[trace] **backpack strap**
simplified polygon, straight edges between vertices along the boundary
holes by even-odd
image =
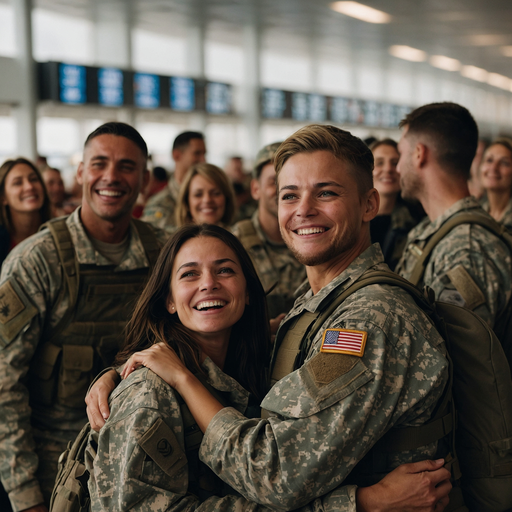
[[[465,212],[455,215],[444,223],[440,228],[429,240],[425,247],[421,249],[415,244],[413,249],[418,257],[417,262],[411,275],[409,280],[413,285],[417,286],[423,276],[430,257],[433,250],[440,241],[453,229],[459,225],[464,224],[478,224],[502,239],[507,245],[512,254],[512,237],[507,231],[505,227],[490,217],[474,212]]]
[[[254,247],[262,245],[262,241],[259,236],[253,224],[251,219],[244,219],[237,224],[240,233],[238,238],[246,250],[248,251]]]
[[[156,236],[153,230],[148,223],[142,221],[138,219],[133,218],[132,221],[134,224],[143,246],[151,269],[154,268],[160,252],[160,245]]]

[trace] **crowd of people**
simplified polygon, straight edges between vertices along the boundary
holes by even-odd
[[[453,479],[446,463],[452,455],[441,437],[406,449],[382,449],[390,433],[429,424],[443,401],[451,379],[444,341],[426,314],[404,290],[388,284],[370,284],[335,302],[370,271],[394,271],[419,287],[429,286],[440,300],[470,309],[495,330],[511,363],[512,353],[501,326],[507,323],[512,290],[512,250],[497,233],[467,220],[444,234],[426,258],[421,256],[445,223],[462,214],[479,215],[512,230],[512,142],[502,138],[488,145],[475,165],[479,129],[468,110],[454,103],[437,103],[416,108],[401,121],[401,140],[383,139],[368,145],[347,131],[328,125],[311,125],[259,150],[250,176],[243,173],[242,158],[233,156],[224,170],[207,162],[206,140],[200,132],[183,132],[173,142],[174,172],[169,176],[163,168],[148,169],[148,147],[138,131],[126,124],[110,121],[87,136],[73,194],[66,193],[59,170],[21,158],[6,161],[0,168],[0,473],[2,510],[39,512],[67,510],[118,511],[286,511],[426,511],[465,510],[460,494],[451,492]],[[92,429],[86,431],[81,493],[55,480],[66,464],[68,442],[73,442],[88,420]],[[485,191],[478,199],[470,194],[469,187]]]

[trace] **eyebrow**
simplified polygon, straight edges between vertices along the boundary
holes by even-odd
[[[91,161],[98,160],[104,161],[108,161],[110,159],[106,156],[101,155],[97,155],[92,157],[91,156]],[[129,163],[135,165],[136,165],[136,162],[134,160],[126,158],[119,160],[119,162],[124,163]]]
[[[338,183],[332,181],[328,182],[320,182],[315,184],[313,188],[318,189],[326,187],[335,187],[344,188],[343,186]],[[288,186],[284,186],[278,191],[280,192],[284,190],[298,190],[299,188],[298,186],[294,185],[286,185]]]
[[[186,268],[194,268],[199,266],[199,262],[189,262],[182,265],[177,269],[176,273],[178,273],[181,269]],[[213,263],[216,265],[220,265],[227,262],[230,262],[236,265],[237,263],[233,260],[229,258],[225,258],[223,259],[215,260]]]

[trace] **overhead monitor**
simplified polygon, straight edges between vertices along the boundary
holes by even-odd
[[[309,94],[308,97],[308,119],[311,121],[322,122],[327,119],[327,97],[319,94]]]
[[[261,114],[263,118],[272,119],[281,119],[289,117],[287,110],[287,96],[285,91],[276,89],[264,88],[261,92]]]
[[[309,115],[308,108],[308,96],[306,93],[294,92],[291,96],[292,100],[291,104],[292,118],[297,121],[304,121],[308,120]]]
[[[160,79],[158,75],[142,73],[135,73],[133,81],[134,89],[134,101],[136,107],[148,109],[157,109],[160,105]]]
[[[196,102],[195,98],[196,92],[195,82],[192,78],[176,77],[170,77],[170,106],[173,110],[186,112],[195,110],[196,106]]]
[[[100,105],[117,107],[124,105],[124,75],[122,70],[115,68],[100,68],[98,71],[98,102]]]
[[[86,70],[85,66],[60,63],[59,66],[59,76],[58,80],[59,86],[59,100],[64,103],[69,104],[85,104],[86,100]]]
[[[216,82],[207,82],[206,87],[206,110],[208,114],[222,115],[231,114],[232,110],[232,86],[228,84]]]

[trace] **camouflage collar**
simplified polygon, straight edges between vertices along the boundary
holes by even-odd
[[[95,249],[86,232],[80,218],[81,206],[66,218],[66,223],[69,229],[79,264],[91,264],[99,266],[103,266],[112,265],[112,262],[101,254]],[[125,253],[121,262],[113,271],[121,271],[134,270],[140,268],[144,268],[149,266],[145,251],[137,231],[132,221],[130,227],[130,231],[129,235],[130,239],[128,248]]]
[[[339,294],[342,291],[347,288],[358,279],[365,272],[370,268],[384,263],[384,258],[379,244],[375,243],[368,248],[361,254],[340,274],[327,285],[320,290],[317,294],[313,295],[312,290],[307,291],[304,295],[297,300],[294,307],[290,313],[290,317],[302,313],[303,309],[314,313],[320,308],[325,300],[329,300],[331,293]]]
[[[180,186],[176,180],[174,175],[173,173],[168,181],[168,188],[170,192],[171,197],[177,202],[180,189]]]
[[[278,248],[285,248],[286,246],[285,242],[278,243],[271,241],[261,227],[258,216],[258,209],[252,214],[251,220],[260,239],[264,241],[271,246]]]

